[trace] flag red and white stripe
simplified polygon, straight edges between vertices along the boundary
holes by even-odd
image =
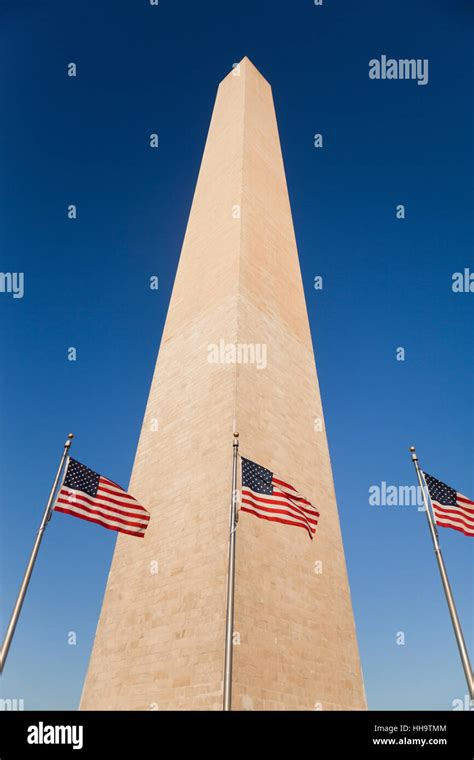
[[[453,528],[467,536],[474,536],[474,502],[441,481],[426,473],[423,473],[429,492],[435,518],[436,524],[441,527]]]
[[[474,502],[461,494],[456,492],[456,506],[448,506],[441,504],[435,500],[432,501],[436,524],[442,527],[451,527],[461,532],[467,536],[474,536]]]
[[[107,478],[98,474],[76,461],[71,459],[68,465],[67,473],[54,505],[54,511],[62,512],[102,526],[108,529],[139,537],[143,537],[151,515],[138,503],[136,499],[115,483]]]
[[[312,539],[318,523],[319,511],[289,483],[277,477],[270,471],[246,459],[242,459],[242,502],[241,511],[249,513],[268,521],[304,528]]]

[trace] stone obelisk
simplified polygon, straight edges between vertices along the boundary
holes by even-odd
[[[129,490],[152,514],[145,538],[118,537],[81,702],[81,709],[222,709],[228,539],[233,430],[239,429],[241,454],[284,477],[320,509],[321,517],[314,542],[303,529],[263,521],[241,512],[237,533],[233,692],[233,709],[365,709],[366,705],[343,548],[315,364],[271,88],[246,57],[220,82],[137,450]]]

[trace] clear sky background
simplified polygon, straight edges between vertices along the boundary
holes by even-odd
[[[208,0],[162,0],[153,8],[147,0],[3,0],[0,9],[0,167],[1,271],[26,273],[23,300],[1,292],[1,633],[5,628],[68,431],[75,432],[74,457],[123,485],[127,485],[217,87],[234,63],[247,54],[273,87],[325,412],[368,703],[371,709],[448,709],[467,692],[424,515],[411,506],[369,506],[367,489],[384,481],[398,486],[416,483],[407,447],[414,442],[427,471],[473,498],[473,293],[452,293],[452,273],[473,267],[472,35],[474,15],[471,0],[327,0],[318,8],[312,0],[215,2]],[[2,697],[24,699],[25,708],[75,709],[78,705],[115,542],[115,533],[58,513],[49,525],[3,677]],[[440,529],[442,546],[468,644],[474,659],[473,540],[451,530]],[[384,54],[396,58],[429,58],[429,83],[369,80],[368,61]],[[77,204],[78,220],[67,220],[67,205]],[[313,148],[313,134],[323,133],[324,149]],[[395,206],[406,205],[406,220],[395,219]],[[159,133],[160,148],[149,149],[151,132]],[[159,292],[148,289],[151,275],[159,276]],[[77,63],[77,78],[67,77],[67,63]],[[312,288],[315,275],[324,276],[323,291]],[[405,347],[406,361],[396,361],[396,347]],[[66,359],[70,346],[77,348],[77,362]],[[397,632],[405,633],[405,646],[396,645]],[[67,644],[70,631],[77,635],[76,646]]]

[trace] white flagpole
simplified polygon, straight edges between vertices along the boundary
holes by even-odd
[[[223,711],[231,711],[232,693],[233,638],[234,610],[235,568],[236,534],[237,524],[237,468],[238,462],[239,434],[234,432],[233,451],[232,484],[232,490],[230,516],[229,552],[228,563],[227,588],[226,628],[225,639],[225,652],[223,698]]]
[[[415,447],[411,445],[410,450],[422,494],[430,532],[445,594],[453,627],[461,660],[465,675],[471,700],[474,699],[474,678],[460,622],[446,570],[439,543],[438,534],[428,500],[429,491],[423,474],[419,466]]]
[[[46,526],[51,516],[51,512],[58,483],[74,436],[70,433],[67,440],[64,445],[64,449],[45,510],[38,530],[36,538],[25,573],[10,620],[0,652],[0,673],[2,673],[7,657],[30,580],[41,543]]]

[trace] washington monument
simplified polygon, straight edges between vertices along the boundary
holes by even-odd
[[[81,709],[120,710],[222,710],[227,568],[233,432],[239,430],[241,455],[283,476],[321,511],[314,541],[302,529],[264,521],[241,511],[237,529],[232,700],[233,710],[358,710],[366,707],[356,635],[320,395],[271,87],[246,57],[219,86],[131,476],[130,491],[152,513],[145,539],[118,537],[81,701]]]

